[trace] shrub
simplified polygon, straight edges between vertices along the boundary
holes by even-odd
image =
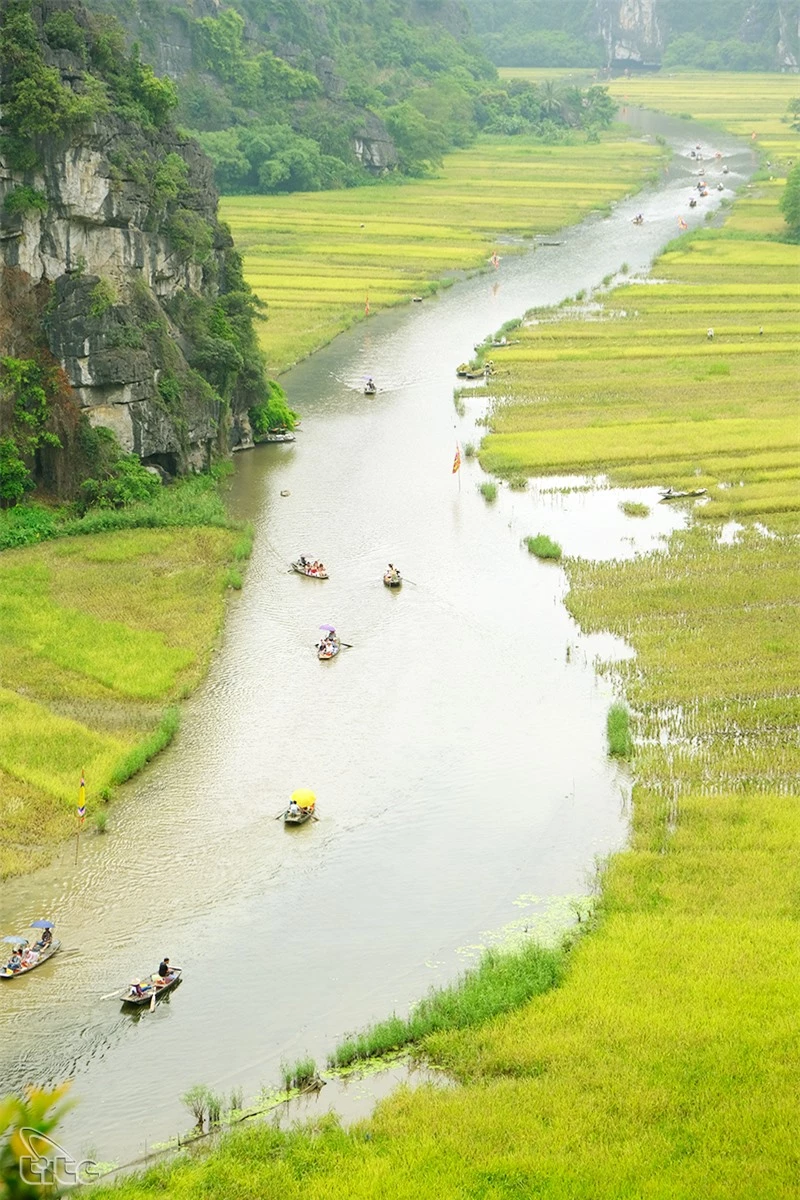
[[[551,539],[546,535],[540,533],[533,537],[525,537],[524,542],[529,552],[541,559],[547,559],[557,561],[561,559],[562,555],[562,548],[560,544]]]
[[[45,540],[54,536],[58,521],[57,514],[41,506],[28,503],[17,505],[6,512],[0,514],[0,550],[15,548]],[[2,458],[0,457],[0,480],[2,480]],[[2,439],[0,439],[0,456],[2,451]],[[0,496],[2,496],[2,486],[0,482]]]
[[[615,703],[610,707],[607,717],[607,734],[609,754],[617,757],[628,758],[632,751],[632,741],[629,729],[629,713],[627,707],[621,703]]]
[[[41,213],[47,211],[48,203],[45,194],[28,185],[18,185],[6,195],[3,205],[3,210],[7,215],[12,216],[37,211]]]
[[[144,467],[136,455],[120,455],[110,470],[108,476],[103,480],[87,479],[81,486],[80,501],[85,510],[92,507],[109,508],[122,508],[133,503],[144,503],[153,499],[162,486],[159,478]]]
[[[11,437],[1,437],[0,442],[0,507],[16,504],[33,485],[31,474],[21,456],[16,441]]]
[[[86,53],[86,39],[83,31],[71,12],[65,11],[56,11],[49,16],[44,24],[44,33],[51,48],[68,50],[83,58]]]
[[[466,458],[470,458],[475,457],[476,449],[475,445],[471,442],[466,442],[464,449],[464,453]]]
[[[243,585],[243,578],[241,573],[236,567],[230,566],[227,570],[225,578],[225,586],[230,589],[237,590],[241,590]]]
[[[112,286],[107,280],[101,279],[91,290],[90,296],[89,317],[100,317],[114,305],[117,299],[116,294]]]
[[[498,490],[496,483],[489,481],[479,484],[479,491],[487,502],[492,502],[496,499]]]

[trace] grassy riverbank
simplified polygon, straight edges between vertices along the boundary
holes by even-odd
[[[269,306],[269,321],[262,326],[262,342],[273,370],[281,371],[363,317],[367,295],[371,313],[432,293],[441,281],[457,271],[484,268],[494,249],[503,255],[514,251],[509,244],[577,222],[591,210],[602,209],[640,187],[657,169],[664,153],[659,147],[608,133],[598,144],[544,145],[525,138],[481,139],[475,147],[447,156],[438,178],[333,192],[283,196],[243,196],[222,198],[220,215],[228,222],[244,259],[246,280]]]
[[[678,472],[690,458],[714,488],[715,517],[737,512],[746,526],[734,540],[719,539],[719,522],[707,519],[675,537],[664,551],[622,563],[568,562],[571,610],[585,629],[610,629],[633,644],[637,659],[616,669],[633,711],[635,791],[631,846],[612,859],[604,881],[599,928],[575,947],[563,985],[480,1027],[432,1034],[425,1051],[464,1082],[458,1089],[401,1091],[382,1104],[371,1122],[346,1133],[334,1127],[286,1135],[262,1127],[233,1135],[210,1157],[159,1168],[111,1193],[119,1198],[278,1195],[287,1200],[423,1200],[439,1197],[653,1200],[783,1200],[794,1192],[800,1168],[795,1129],[800,1013],[798,915],[800,810],[796,801],[799,624],[796,541],[780,531],[797,523],[792,466],[783,458],[787,412],[755,385],[760,373],[773,371],[772,391],[796,389],[786,372],[791,352],[778,325],[789,324],[785,275],[796,248],[739,235],[753,199],[743,200],[723,233],[685,245],[659,266],[674,282],[652,290],[664,313],[621,318],[619,292],[609,298],[601,329],[579,317],[526,331],[523,349],[535,354],[553,329],[560,350],[571,351],[585,338],[607,337],[594,359],[568,352],[555,361],[542,356],[525,383],[526,355],[504,356],[500,391],[516,402],[493,419],[526,421],[503,435],[534,446],[551,428],[567,439],[575,428],[587,439],[579,469],[626,471],[639,458],[644,478],[663,478],[667,460]],[[746,298],[777,270],[777,317],[764,310],[765,333],[743,331],[737,319],[707,322],[703,293],[721,278]],[[682,279],[700,253],[729,242],[752,250],[705,265],[714,277]],[[638,451],[622,463],[608,453],[613,441],[594,441],[593,415],[599,429],[614,425],[618,439],[636,434]],[[698,425],[711,442],[689,440],[688,453],[666,453],[656,429],[666,423],[688,440]],[[681,321],[700,353],[676,353],[672,320]],[[777,224],[777,188],[759,195],[761,218]],[[732,507],[717,481],[749,489],[746,506]],[[735,329],[712,347],[704,346],[706,324]],[[738,86],[760,103],[758,84],[741,75]],[[719,426],[740,421],[739,440],[721,435]],[[702,306],[689,320],[679,315],[687,300]],[[535,450],[519,466],[541,470]],[[575,383],[588,360],[594,373]]]
[[[86,772],[89,830],[111,787],[129,777],[168,742],[178,726],[174,703],[190,692],[202,676],[221,622],[230,562],[249,551],[242,534],[230,528],[201,527],[160,529],[140,528],[55,540],[0,555],[0,638],[3,646],[0,682],[0,807],[4,815],[0,854],[0,876],[26,872],[50,858],[58,842],[75,830],[78,785],[82,769]]]

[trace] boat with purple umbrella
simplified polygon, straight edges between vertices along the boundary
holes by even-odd
[[[327,625],[321,625],[319,630],[323,631],[324,636],[316,645],[318,653],[318,658],[323,661],[332,659],[338,654],[341,648],[341,643],[334,627]]]

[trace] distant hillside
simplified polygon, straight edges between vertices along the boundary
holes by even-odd
[[[496,71],[470,34],[470,19],[460,0],[286,0],[268,7],[260,0],[238,0],[220,5],[211,0],[179,0],[169,5],[152,0],[91,0],[91,8],[114,14],[140,45],[142,56],[161,75],[170,76],[178,85],[177,121],[194,134],[215,162],[218,186],[228,192],[313,190],[362,183],[393,168],[418,175],[440,160],[443,151],[470,140],[476,130],[475,99],[483,88],[496,80]]]
[[[548,67],[565,66],[676,66],[736,70],[797,70],[800,59],[800,3],[796,0],[684,0],[561,0],[556,4],[527,0],[467,0],[474,27],[486,55],[499,65]]]

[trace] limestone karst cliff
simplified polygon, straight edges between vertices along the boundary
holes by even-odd
[[[5,0],[2,75],[3,116],[0,160],[0,355],[59,364],[51,421],[61,445],[45,447],[36,456],[37,481],[63,493],[74,474],[66,460],[78,452],[81,419],[113,429],[123,449],[171,474],[206,465],[216,453],[252,443],[248,413],[270,395],[253,329],[254,304],[227,230],[218,222],[211,164],[195,143],[177,133],[169,115],[175,93],[136,58],[127,58],[119,31],[68,0]],[[0,436],[13,432],[14,396],[5,388],[0,394]]]

